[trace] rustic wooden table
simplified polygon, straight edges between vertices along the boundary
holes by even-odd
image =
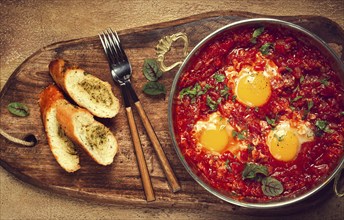
[[[12,73],[26,58],[39,49],[50,44],[71,39],[87,37],[96,35],[99,31],[109,27],[120,30],[174,20],[189,16],[212,11],[225,10],[245,11],[265,15],[287,16],[310,15],[324,16],[336,22],[344,29],[344,0],[327,0],[319,2],[313,0],[284,1],[280,0],[272,1],[249,1],[245,2],[236,0],[223,2],[194,0],[184,1],[83,1],[49,1],[39,0],[17,1],[6,0],[0,2],[0,13],[1,17],[0,24],[0,52],[1,56],[0,65],[1,90]],[[245,219],[251,219],[253,216],[234,216],[224,212],[210,212],[205,208],[201,210],[168,208],[158,209],[152,209],[141,207],[99,204],[92,202],[78,200],[50,192],[45,191],[22,182],[18,180],[2,168],[0,168],[0,219],[139,219],[163,218],[180,219],[204,219],[208,218]],[[291,217],[286,213],[281,213],[280,219],[339,219],[344,215],[343,201],[333,195],[318,207],[304,212],[293,213]],[[277,216],[261,216],[254,219],[274,218]]]

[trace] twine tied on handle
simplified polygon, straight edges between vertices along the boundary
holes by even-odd
[[[33,147],[37,142],[37,140],[34,135],[27,135],[24,139],[24,140],[17,138],[12,136],[6,132],[1,128],[0,129],[0,133],[3,137],[12,142],[18,144],[28,147]]]

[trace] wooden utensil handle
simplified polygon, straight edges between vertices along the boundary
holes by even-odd
[[[144,156],[142,148],[137,129],[134,119],[131,107],[126,107],[126,111],[130,129],[133,142],[136,154],[136,156],[143,185],[144,191],[145,191],[146,199],[148,202],[156,200],[155,199],[154,191],[153,189],[146,162]]]
[[[181,188],[181,187],[174,173],[166,156],[158,139],[148,118],[139,100],[135,104],[138,110],[140,116],[142,120],[144,126],[150,139],[157,154],[159,160],[161,164],[163,170],[171,187],[173,192],[178,192]]]

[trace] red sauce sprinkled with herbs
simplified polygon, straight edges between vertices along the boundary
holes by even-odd
[[[240,200],[260,202],[269,201],[285,197],[295,196],[313,188],[321,181],[329,175],[338,164],[343,155],[344,137],[344,90],[338,75],[330,66],[326,58],[315,48],[302,42],[291,32],[285,29],[266,26],[255,38],[253,32],[260,27],[239,28],[223,34],[204,47],[190,62],[186,70],[181,76],[177,87],[179,91],[173,105],[174,115],[174,128],[178,145],[186,161],[204,181],[216,189]],[[239,70],[242,66],[247,65],[258,71],[263,70],[266,64],[264,60],[259,63],[256,59],[257,53],[262,53],[265,58],[273,61],[277,66],[277,73],[282,77],[278,80],[271,81],[271,94],[267,103],[258,107],[249,107],[237,101],[232,85],[226,75],[226,71],[229,66]],[[200,120],[206,120],[212,112],[219,112],[237,132],[246,131],[242,137],[234,137],[248,146],[234,154],[228,150],[216,154],[204,148],[197,147],[197,140],[194,134],[194,126]],[[302,144],[295,159],[286,162],[277,160],[272,156],[266,143],[268,133],[282,120],[301,120],[308,123],[314,134],[314,139]],[[273,196],[266,195],[262,189],[262,177],[271,176],[283,185],[283,192]],[[243,172],[248,163],[266,167],[268,174],[257,173],[255,178],[243,178]],[[213,74],[222,75],[219,81]]]

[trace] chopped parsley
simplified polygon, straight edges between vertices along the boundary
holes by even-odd
[[[272,47],[273,49],[273,44],[271,43],[265,43],[265,44],[261,46],[260,51],[263,55],[267,55],[269,52]]]
[[[329,84],[329,80],[328,82],[329,78],[324,78],[320,80],[320,83],[326,86],[330,85]]]
[[[213,77],[217,82],[224,82],[225,78],[225,75],[217,73],[215,73]]]
[[[266,120],[269,125],[273,126],[277,125],[274,123],[276,123],[276,119],[271,118],[271,119],[267,116],[266,115]]]
[[[286,66],[285,68],[288,72],[292,72],[293,71],[290,67]]]
[[[207,84],[205,85],[203,89],[202,88],[199,83],[196,83],[192,88],[192,86],[185,88],[182,89],[179,95],[181,100],[182,99],[183,99],[185,95],[189,96],[192,100],[193,99],[198,96],[205,94],[211,86]]]
[[[260,27],[260,28],[255,29],[252,35],[252,38],[250,40],[251,43],[256,44],[257,42],[257,37],[259,37],[264,31],[264,27]]]
[[[246,133],[246,130],[240,131],[242,132],[238,132],[234,130],[232,132],[232,136],[235,137],[236,137],[240,140],[242,140],[246,139],[246,135],[245,137]]]
[[[208,95],[206,100],[207,104],[208,107],[212,110],[216,110],[217,109],[218,103],[215,101]]]
[[[333,130],[330,129],[328,125],[330,124],[327,121],[323,120],[317,120],[315,123],[315,125],[318,130],[319,132],[319,130],[327,133],[333,133]],[[317,131],[316,133],[318,133]]]
[[[231,171],[231,169],[230,164],[229,166],[230,161],[228,158],[225,162],[225,168],[230,171]]]
[[[226,101],[229,95],[229,87],[226,86],[226,84],[222,90],[220,90],[220,95],[223,97],[225,97]]]
[[[304,96],[299,96],[295,97],[295,98],[291,100],[291,102],[295,102],[302,98]]]
[[[307,101],[307,109],[304,113],[303,118],[304,120],[308,114],[314,105],[314,104],[313,100],[309,100],[311,101]]]
[[[303,76],[305,75],[301,75],[300,79],[299,80],[300,84],[303,82],[305,77]]]

